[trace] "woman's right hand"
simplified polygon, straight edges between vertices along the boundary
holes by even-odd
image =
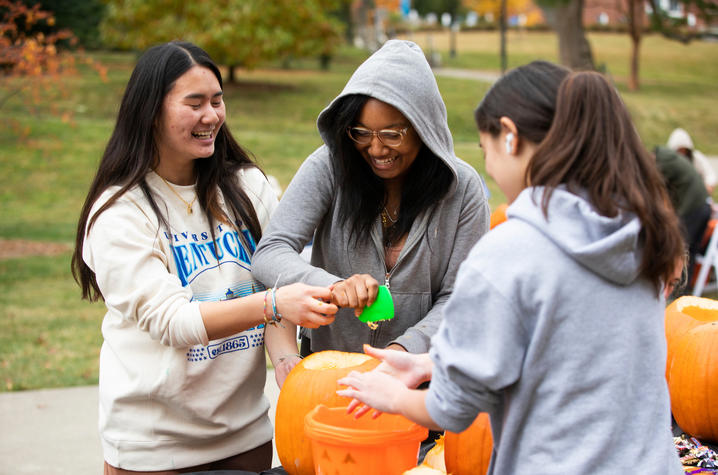
[[[348,278],[332,285],[332,302],[339,307],[355,308],[355,315],[359,316],[365,307],[372,304],[376,299],[378,292],[379,283],[371,275],[365,274],[355,274]]]
[[[410,389],[414,389],[424,382],[430,380],[433,365],[427,353],[421,354],[414,354],[404,351],[400,351],[389,349],[379,349],[364,343],[363,347],[365,354],[372,356],[382,361],[374,370],[386,373],[400,380]]]
[[[285,318],[296,325],[308,328],[315,328],[332,323],[338,310],[337,306],[331,302],[332,292],[329,288],[312,286],[301,283],[295,283],[274,289],[277,311]],[[271,313],[269,307],[267,313]],[[267,302],[269,306],[272,302]]]
[[[400,381],[409,389],[415,389],[422,383],[431,379],[432,370],[433,364],[427,353],[421,354],[412,354],[407,352],[388,349],[378,349],[366,344],[363,347],[365,353],[380,360],[380,364],[370,372],[384,373],[389,375]],[[367,405],[361,407],[361,402],[357,399],[353,399],[348,406],[347,412],[351,413],[358,408],[354,413],[357,418],[372,409]]]

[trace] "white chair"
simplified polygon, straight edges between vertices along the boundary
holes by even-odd
[[[700,268],[695,283],[692,294],[695,296],[701,296],[706,291],[710,291],[718,289],[718,231],[714,228],[704,254],[698,254],[696,257],[696,264],[700,264]],[[712,282],[707,282],[711,268],[713,268],[716,276],[716,280]]]

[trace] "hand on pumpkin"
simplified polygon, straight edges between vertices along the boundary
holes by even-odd
[[[338,384],[349,387],[336,391],[338,395],[352,398],[374,409],[373,418],[377,417],[383,412],[394,414],[400,413],[403,396],[409,390],[402,381],[384,372],[375,370],[364,373],[353,371],[346,376],[338,380]],[[363,408],[355,413],[355,417],[360,417],[368,412],[369,408]],[[358,405],[350,405],[346,412],[350,413]]]
[[[365,343],[363,347],[365,353],[382,361],[373,371],[380,371],[395,377],[405,384],[406,387],[414,389],[422,383],[431,379],[431,375],[432,363],[427,353],[421,354],[413,354],[406,351],[398,351],[390,348],[382,349],[375,348]]]
[[[399,351],[391,349],[378,349],[365,344],[364,349],[365,353],[380,360],[382,362],[370,372],[381,372],[392,376],[400,381],[408,388],[414,389],[422,383],[431,379],[432,362],[427,354],[412,354],[405,351]],[[347,408],[350,413],[359,408],[355,414],[358,418],[370,410],[367,406],[359,407],[362,403],[357,399],[353,399],[350,403]]]
[[[359,316],[365,307],[372,304],[376,299],[379,285],[376,279],[367,274],[356,274],[344,280],[331,285],[332,302],[339,307],[355,308],[355,316]]]
[[[275,294],[277,311],[281,313],[282,317],[297,325],[308,328],[315,328],[332,323],[338,307],[330,301],[332,293],[329,288],[311,286],[301,283],[295,283],[290,285],[283,286],[275,290]]]
[[[292,354],[290,355],[285,355],[279,358],[276,364],[274,364],[275,374],[275,379],[279,388],[281,389],[283,385],[286,378],[293,368],[300,362],[302,358],[297,354]]]

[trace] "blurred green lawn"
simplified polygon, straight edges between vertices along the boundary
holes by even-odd
[[[26,96],[15,96],[0,109],[0,173],[5,179],[0,196],[0,239],[17,239],[72,244],[78,214],[99,159],[113,127],[117,108],[136,55],[115,53],[96,53],[93,57],[109,68],[107,83],[88,69],[63,83],[69,94],[49,100],[29,113]],[[70,250],[62,254],[48,257],[37,256],[0,260],[0,391],[67,386],[96,383],[99,349],[101,343],[100,324],[104,309],[102,303],[90,304],[79,299],[79,291],[69,272]],[[329,71],[321,71],[316,60],[294,61],[288,70],[277,65],[238,74],[240,82],[225,86],[228,122],[237,139],[254,154],[259,164],[285,187],[304,158],[321,143],[315,125],[317,114],[338,94],[357,65],[366,57],[366,53],[345,47],[332,63]],[[643,42],[641,61],[642,90],[635,92],[626,91],[629,41],[626,35],[607,34],[590,36],[597,64],[603,64],[628,104],[646,146],[664,143],[673,127],[685,126],[701,151],[718,156],[715,132],[718,128],[718,43],[693,43],[687,47],[652,35]],[[436,78],[445,101],[458,155],[473,165],[486,180],[492,194],[492,207],[505,199],[485,172],[471,113],[490,84],[471,80],[440,77]],[[499,41],[497,33],[460,34],[457,58],[449,58],[447,35],[432,34],[432,44],[443,55],[443,66],[494,71],[499,69],[498,49]],[[549,33],[510,33],[508,43],[509,67],[537,59],[556,60],[556,37]],[[30,128],[29,136],[19,141],[9,120]],[[51,110],[74,114],[69,124],[50,112]],[[426,46],[427,35],[416,33],[412,39]]]

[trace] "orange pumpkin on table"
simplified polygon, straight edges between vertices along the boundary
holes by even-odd
[[[666,371],[666,378],[670,381],[670,371],[676,345],[679,339],[688,331],[696,327],[712,321],[718,321],[718,301],[711,299],[701,297],[689,296],[684,296],[675,300],[668,305],[665,311],[665,328],[667,348]]]
[[[460,433],[446,432],[445,437],[445,457],[446,471],[453,475],[483,475],[487,473],[493,449],[493,441],[488,413],[479,413],[476,419],[467,429]]]
[[[674,418],[682,430],[702,441],[718,442],[718,322],[714,321],[697,326],[682,334],[675,345],[669,377],[669,389],[671,397],[671,407]]]
[[[304,434],[304,420],[306,415],[320,403],[328,407],[337,407],[349,405],[350,399],[336,395],[336,391],[340,388],[336,381],[354,370],[365,372],[375,368],[380,361],[366,354],[335,351],[321,351],[307,356],[290,372],[283,385],[278,398],[275,422],[275,441],[278,455],[284,469],[291,475],[314,475],[314,466],[311,442]]]

